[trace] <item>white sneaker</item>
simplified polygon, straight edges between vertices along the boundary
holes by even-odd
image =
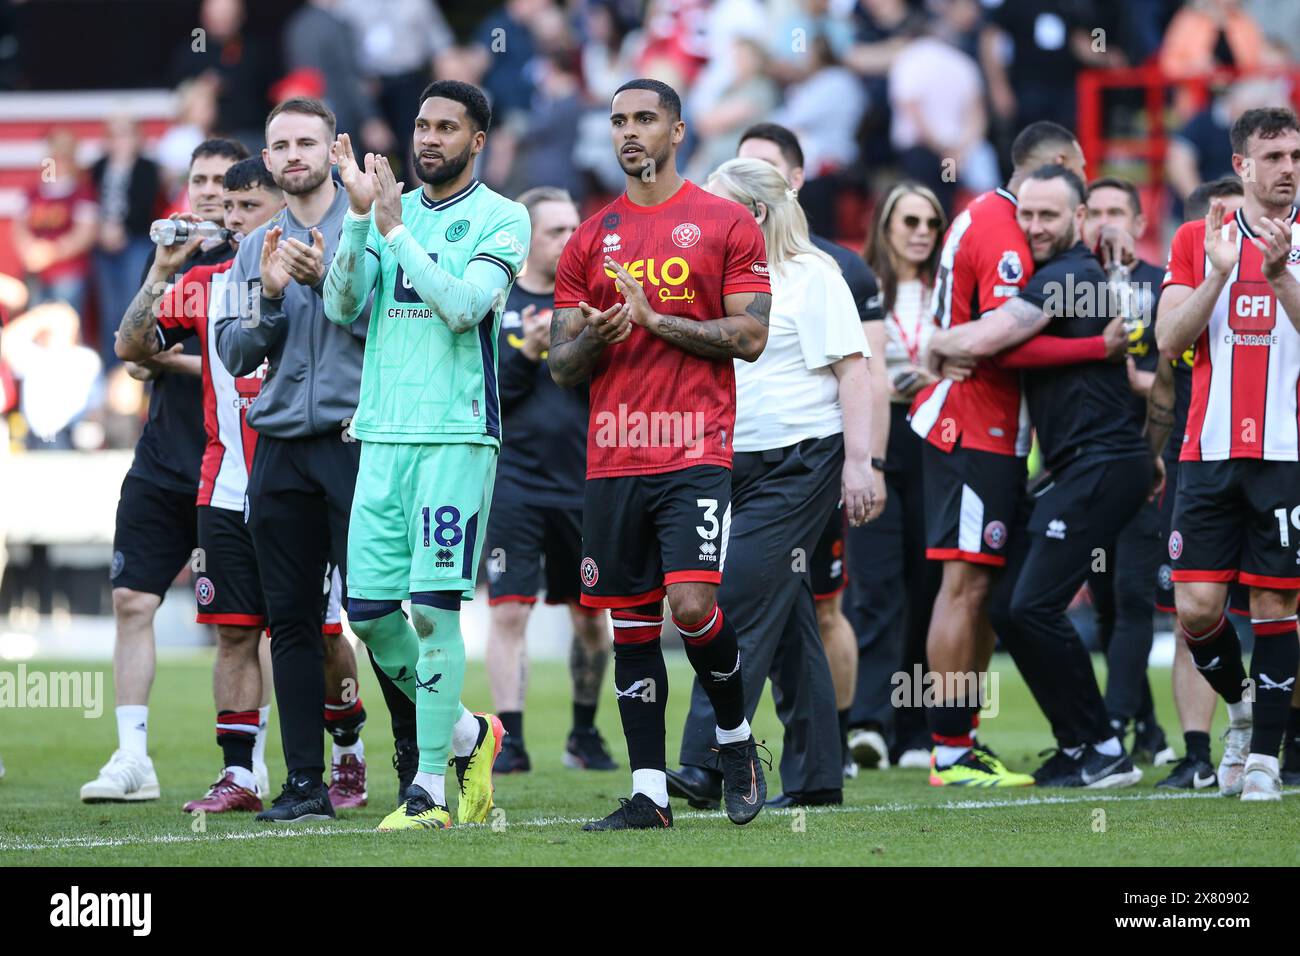
[[[844,778],[849,780],[858,778],[859,768],[856,760],[851,758],[844,764],[843,771]]]
[[[877,731],[858,728],[850,732],[848,740],[849,747],[854,759],[859,766],[865,769],[887,769],[889,765],[888,748],[882,735]]]
[[[255,763],[253,770],[255,781],[255,791],[257,796],[264,799],[270,795],[269,773],[267,766],[264,762]]]
[[[1248,720],[1237,724],[1230,724],[1223,736],[1224,752],[1217,771],[1220,793],[1225,796],[1236,796],[1242,792],[1244,771],[1252,729],[1252,722]]]
[[[1281,801],[1281,780],[1278,771],[1264,763],[1251,761],[1247,766],[1242,776],[1241,794],[1240,799],[1244,801]]]
[[[147,756],[143,758],[119,748],[99,772],[98,777],[81,788],[80,799],[86,803],[107,802],[130,802],[159,799],[160,795],[159,785],[152,762]]]
[[[918,748],[913,748],[904,751],[899,757],[897,766],[902,769],[928,769],[930,765],[930,751]]]

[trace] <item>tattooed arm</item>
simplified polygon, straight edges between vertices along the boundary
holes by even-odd
[[[184,244],[156,247],[154,260],[141,287],[137,292],[120,321],[115,341],[115,353],[121,359],[138,363],[150,358],[161,350],[161,345],[157,332],[158,304],[169,289],[175,274],[189,257],[197,251],[202,241],[199,236]]]
[[[747,292],[724,296],[724,307],[728,314],[719,319],[700,321],[651,312],[644,326],[654,334],[692,354],[711,359],[740,359],[747,362],[757,361],[766,345],[771,297],[769,293]]]
[[[553,380],[561,387],[571,387],[589,378],[600,356],[607,346],[623,342],[631,333],[631,324],[625,303],[618,303],[603,312],[581,301],[578,308],[561,308],[553,311],[551,327],[551,341],[547,359]]]
[[[1172,363],[1162,360],[1158,365],[1148,396],[1145,432],[1153,456],[1161,456],[1168,442],[1175,420],[1175,381]]]
[[[1021,298],[1012,298],[997,308],[981,316],[978,321],[968,322],[956,328],[936,331],[929,342],[929,355],[969,363],[990,357],[1006,349],[1016,346],[1042,331],[1050,321],[1042,309]]]

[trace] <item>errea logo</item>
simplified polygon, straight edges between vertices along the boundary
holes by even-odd
[[[81,893],[77,885],[73,885],[68,893],[56,893],[51,898],[50,925],[54,927],[130,927],[136,937],[151,935],[151,893]]]
[[[611,252],[621,249],[621,237],[615,233],[609,233],[604,237],[603,246],[605,252]]]

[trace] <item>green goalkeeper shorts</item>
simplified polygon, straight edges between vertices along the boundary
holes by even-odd
[[[359,470],[349,524],[347,583],[348,597],[367,600],[401,600],[418,591],[459,591],[465,599],[472,599],[493,493],[498,454],[494,446],[462,443],[426,444],[363,442]]]

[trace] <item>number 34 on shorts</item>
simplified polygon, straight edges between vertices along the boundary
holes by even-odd
[[[498,454],[495,446],[475,444],[438,444],[430,445],[366,442],[363,446],[349,529],[347,590],[349,597],[373,600],[402,600],[415,591],[458,590],[466,600],[472,597],[492,496]]]

